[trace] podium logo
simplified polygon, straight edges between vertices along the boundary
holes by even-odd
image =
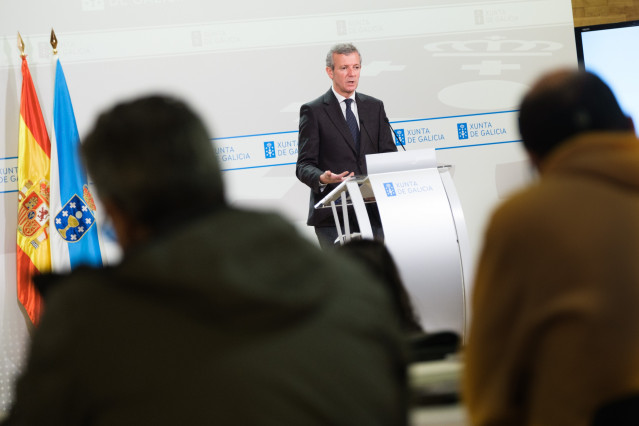
[[[397,195],[393,183],[389,182],[390,183],[384,183],[384,187],[386,192],[387,197],[393,197]]]
[[[264,142],[264,146],[265,158],[269,159],[270,158],[275,158],[276,156],[275,146],[274,141],[267,141],[269,142]]]
[[[467,123],[459,123],[457,124],[458,134],[458,139],[462,140],[467,139],[468,139],[468,127]]]
[[[397,146],[404,145],[406,144],[405,137],[405,133],[404,129],[399,129],[395,131],[394,130],[395,140],[395,145]]]

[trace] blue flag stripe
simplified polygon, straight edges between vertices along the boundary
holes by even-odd
[[[58,60],[56,66],[54,100],[54,124],[58,157],[61,202],[63,206],[75,195],[84,199],[83,189],[87,182],[86,173],[81,163],[79,151],[80,141],[71,100],[62,66]],[[72,269],[82,264],[87,264],[95,266],[102,266],[102,260],[96,224],[92,225],[77,242],[71,242],[67,243],[70,259],[70,264]],[[88,226],[85,223],[78,226]]]

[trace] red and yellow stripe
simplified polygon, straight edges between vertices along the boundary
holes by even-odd
[[[17,245],[17,290],[18,298],[33,323],[38,323],[42,310],[42,299],[32,281],[34,274],[51,271],[51,262],[48,232],[50,161],[51,145],[31,75],[25,56],[22,60],[22,86],[20,112],[18,157],[18,185],[19,193]]]

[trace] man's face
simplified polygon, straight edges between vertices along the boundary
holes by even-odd
[[[347,55],[341,54],[333,54],[334,69],[327,67],[326,71],[328,75],[333,81],[333,86],[337,93],[338,93],[345,97],[350,97],[357,88],[360,74],[361,64],[360,65],[360,55],[355,52]]]

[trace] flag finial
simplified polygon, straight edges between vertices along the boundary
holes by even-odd
[[[53,49],[53,54],[56,55],[57,55],[57,47],[58,41],[57,39],[54,31],[52,27],[51,32],[50,43]]]
[[[20,55],[22,58],[26,58],[24,41],[23,40],[19,32],[19,30],[17,35],[18,39],[18,47],[20,51]]]

